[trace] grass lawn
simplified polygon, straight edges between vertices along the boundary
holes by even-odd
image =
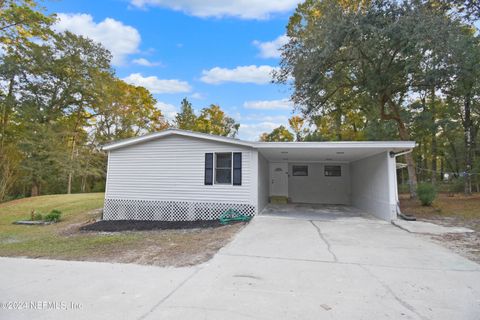
[[[87,232],[79,231],[80,227],[95,220],[100,214],[99,210],[103,205],[104,193],[91,193],[89,194],[53,195],[22,199],[0,204],[0,256],[61,259],[68,260],[79,260],[151,264],[165,266],[182,266],[196,264],[207,260],[230,240],[233,235],[241,228],[242,224],[224,226],[217,228],[182,230],[125,231],[112,233],[102,232]],[[45,214],[53,209],[62,211],[62,220],[56,224],[31,226],[11,224],[17,220],[28,219],[32,209]]]
[[[447,226],[460,226],[469,228],[475,230],[475,233],[457,234],[451,234],[431,237],[435,240],[440,241],[445,245],[465,256],[480,263],[480,194],[474,194],[470,196],[466,196],[462,194],[455,194],[452,196],[441,192],[431,206],[422,206],[418,200],[412,200],[405,194],[400,195],[400,200],[402,212],[415,214],[417,219]]]

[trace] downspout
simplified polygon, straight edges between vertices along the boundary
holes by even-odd
[[[399,199],[398,190],[398,183],[396,180],[397,191],[395,194],[397,216],[405,220],[411,221],[415,221],[416,219],[414,216],[410,215],[404,214],[401,212]],[[408,154],[413,152],[413,148],[408,150],[396,153],[392,151],[391,153],[390,151],[390,157],[395,158],[395,159],[400,156]],[[397,172],[395,167],[395,180],[397,179],[396,174],[397,176]]]

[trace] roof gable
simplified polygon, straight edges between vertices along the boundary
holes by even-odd
[[[136,144],[150,141],[158,139],[169,136],[176,135],[201,139],[218,142],[244,146],[249,147],[253,147],[253,143],[232,138],[208,134],[176,129],[168,129],[163,131],[153,133],[138,137],[127,139],[121,140],[104,145],[102,149],[108,151],[122,148]]]

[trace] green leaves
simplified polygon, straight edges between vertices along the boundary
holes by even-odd
[[[271,133],[263,133],[260,137],[260,141],[271,142],[287,142],[294,141],[294,135],[286,128],[282,125],[273,130]]]
[[[185,98],[181,103],[181,111],[176,116],[175,124],[178,129],[188,130],[222,136],[235,137],[241,124],[236,123],[234,119],[226,115],[224,111],[217,105],[213,104],[208,107],[202,109],[199,116],[195,115],[192,104]]]
[[[11,51],[15,46],[28,45],[33,38],[39,38],[46,41],[53,33],[50,28],[55,19],[55,15],[48,16],[43,13],[35,2],[30,0],[5,0],[0,2],[0,43],[4,44],[7,51]]]

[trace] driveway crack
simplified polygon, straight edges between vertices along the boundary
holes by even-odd
[[[334,262],[338,262],[338,258],[337,257],[333,251],[329,242],[325,237],[321,231],[320,227],[318,225],[317,226],[313,220],[309,220],[310,223],[314,226],[322,241],[326,244],[328,252],[331,254]]]
[[[149,315],[169,298],[179,289],[183,286],[194,276],[202,269],[198,267],[195,271],[186,278],[176,287],[167,295],[164,297],[152,307],[149,311],[138,318],[138,320],[142,320],[149,316]]]
[[[392,290],[390,286],[379,278],[370,270],[366,267],[362,265],[358,265],[363,269],[378,282],[379,282],[382,287],[401,305],[406,309],[410,311],[419,317],[420,319],[424,320],[428,320],[430,319],[426,317],[421,314],[411,305],[407,302],[401,298]]]

